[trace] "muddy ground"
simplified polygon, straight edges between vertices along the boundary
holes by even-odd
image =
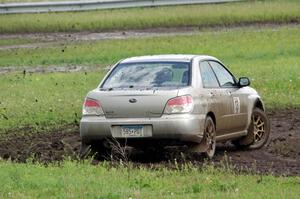
[[[268,144],[261,149],[257,150],[243,150],[237,149],[229,143],[223,143],[218,145],[217,149],[217,153],[214,159],[209,163],[220,166],[229,165],[238,171],[249,171],[257,173],[272,173],[276,175],[300,175],[300,109],[287,109],[268,112],[271,122],[271,136]],[[77,156],[80,146],[79,127],[75,125],[68,125],[49,133],[39,133],[31,134],[28,129],[18,130],[18,132],[9,132],[7,136],[0,138],[0,157],[4,159],[10,158],[15,161],[20,162],[24,162],[30,158],[35,161],[39,161],[45,163],[53,162],[63,160],[67,155],[77,160]],[[132,153],[129,158],[132,164],[149,166],[151,162],[151,167],[162,166],[174,167],[174,157],[179,163],[188,161],[200,166],[205,162],[200,155],[188,155],[182,156],[182,154],[176,152],[176,148],[171,148],[164,152],[157,153],[146,155],[141,152]],[[101,162],[102,158],[94,158],[93,163]]]
[[[300,27],[300,21],[293,21],[295,22],[283,23],[252,23],[238,24],[219,26],[221,25],[199,27],[195,26],[179,27],[159,28],[155,28],[119,31],[119,30],[107,32],[73,32],[35,33],[5,34],[0,34],[0,40],[11,39],[25,39],[32,40],[31,42],[26,44],[8,45],[0,46],[0,50],[31,48],[35,49],[40,48],[59,45],[63,46],[66,44],[76,42],[98,41],[118,39],[141,38],[157,37],[166,36],[166,37],[178,35],[190,35],[204,33],[207,31],[225,31],[227,32],[239,29],[242,30],[246,28],[255,31],[259,31],[266,28],[270,28],[275,31],[283,27]]]

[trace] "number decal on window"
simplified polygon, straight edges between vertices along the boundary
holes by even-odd
[[[234,113],[235,114],[239,114],[240,112],[240,101],[239,97],[233,97],[233,102],[234,108],[233,106],[234,111],[233,109]]]

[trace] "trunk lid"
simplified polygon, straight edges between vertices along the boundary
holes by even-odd
[[[146,90],[131,90],[123,90],[103,91],[99,91],[93,92],[92,98],[97,99],[100,103],[103,110],[107,118],[131,118],[160,117],[163,113],[166,104],[169,99],[176,97],[178,93],[178,89],[174,89]]]

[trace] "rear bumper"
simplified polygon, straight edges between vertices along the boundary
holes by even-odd
[[[151,137],[127,138],[136,140],[141,139],[173,139],[181,141],[194,142],[200,142],[202,138],[203,134],[203,128],[205,119],[205,115],[179,114],[175,114],[173,115],[164,115],[158,118],[109,118],[94,116],[85,116],[81,119],[80,124],[80,136],[85,140],[90,140],[103,139],[109,137],[113,137],[113,129],[115,126],[126,125],[146,125],[151,127]]]

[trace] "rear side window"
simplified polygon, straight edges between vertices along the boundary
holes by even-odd
[[[178,87],[187,86],[190,81],[190,62],[145,62],[143,63],[127,63],[119,64],[112,72],[105,81],[101,88],[107,89],[122,88],[140,88],[163,87]]]
[[[203,86],[203,87],[208,88],[215,88],[219,87],[219,85],[217,79],[208,62],[204,61],[205,62],[200,62],[200,69],[201,75]]]
[[[232,87],[236,86],[236,83],[234,77],[230,74],[226,68],[219,63],[214,61],[211,61],[209,62],[219,81],[221,87]]]

